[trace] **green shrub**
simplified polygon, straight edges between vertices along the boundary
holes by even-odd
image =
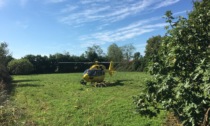
[[[10,76],[8,71],[6,67],[4,65],[0,65],[0,91],[4,90],[5,89],[11,89],[11,80],[12,80],[11,76]]]
[[[31,62],[29,60],[25,59],[16,59],[11,61],[10,61],[8,65],[9,72],[12,74],[17,75],[23,75],[30,74],[33,70],[33,66]]]
[[[185,126],[207,126],[210,121],[209,110],[210,112],[210,50],[210,31],[209,33],[210,25],[210,4],[209,0],[204,0],[202,1],[194,3],[194,9],[189,15],[189,20],[181,17],[175,22],[171,12],[169,10],[166,14],[167,22],[169,22],[171,27],[167,27],[169,28],[166,35],[163,39],[156,59],[152,59],[154,60],[149,68],[151,74],[154,75],[154,80],[149,80],[146,84],[146,94],[145,92],[134,98],[137,106],[137,111],[141,114],[147,114],[153,116],[160,112],[160,110],[165,109],[174,112],[179,118]]]
[[[8,94],[9,94],[12,88],[12,85],[11,80],[12,80],[11,76],[10,76],[7,68],[6,67],[7,63],[13,58],[9,55],[9,52],[7,48],[7,44],[5,42],[1,43],[0,44],[0,125],[9,125],[9,119],[11,122],[11,118],[7,118],[10,113],[12,113],[12,111],[10,111],[6,111],[8,110],[4,108],[11,108],[11,110],[13,109],[11,107],[7,107],[6,102],[8,98]]]

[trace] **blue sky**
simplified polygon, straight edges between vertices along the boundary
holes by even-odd
[[[39,55],[45,55],[68,52],[72,55],[80,55],[85,52],[86,49],[94,44],[100,46],[106,54],[109,44],[116,43],[119,47],[130,43],[134,45],[137,53],[138,50],[143,56],[147,40],[153,36],[160,35],[164,35],[165,31],[164,26],[167,25],[163,17],[166,11],[171,10],[175,16],[185,16],[186,18],[187,13],[191,11],[193,7],[192,0],[0,0],[0,42],[4,42],[8,43],[10,51],[13,57],[20,58],[28,54]]]

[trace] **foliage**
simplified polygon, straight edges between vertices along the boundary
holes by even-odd
[[[146,86],[146,93],[140,95],[135,97],[135,103],[137,106],[137,111],[142,114],[146,114],[151,116],[155,116],[162,109],[171,110],[177,115],[184,125],[203,125],[207,126],[209,124],[210,118],[208,111],[210,107],[210,49],[210,4],[209,0],[205,0],[194,3],[194,9],[189,15],[189,19],[187,19],[180,17],[174,23],[173,17],[171,12],[166,13],[167,22],[170,22],[171,29],[166,28],[168,29],[167,36],[165,36],[161,43],[160,51],[158,53],[158,57],[154,59],[150,67],[150,73],[154,76],[154,80],[147,81]]]
[[[6,89],[10,90],[11,88],[11,80],[12,80],[11,76],[10,76],[8,71],[6,67],[4,65],[0,65],[0,94],[2,90],[3,91],[5,89]]]
[[[144,58],[140,53],[141,52],[137,52],[133,54],[135,55],[131,57],[133,57],[132,61],[129,61],[125,60],[120,62],[115,68],[117,71],[138,71],[142,72],[143,71],[145,67],[145,63]]]
[[[94,51],[86,51],[87,59],[92,62],[93,61],[97,61],[98,60],[98,56],[96,52]]]
[[[132,70],[135,71],[143,71],[145,67],[145,58],[139,53],[141,52],[136,52],[135,54],[134,52],[134,57],[132,66]]]
[[[54,55],[50,55],[49,58],[47,56],[35,55],[37,56],[33,55],[27,55],[22,58],[29,60],[33,65],[34,66],[33,73],[39,74],[46,73],[51,73],[55,72],[57,62],[59,61],[57,60],[65,61],[67,59],[65,55],[64,57],[63,54],[58,54],[58,53]]]
[[[103,51],[100,46],[96,45],[91,46],[93,47],[88,47],[88,50],[86,51],[91,52],[95,52],[100,58],[100,56],[104,56],[105,54],[104,55]]]
[[[158,36],[154,36],[148,39],[147,42],[146,48],[145,51],[145,56],[144,56],[146,64],[149,65],[149,62],[153,61],[156,57],[157,59],[157,56],[161,42],[162,38],[159,34]]]
[[[9,68],[10,73],[15,75],[18,74],[22,74],[22,75],[26,74],[30,74],[33,70],[33,66],[31,62],[29,60],[25,59],[16,59],[11,61],[10,61],[8,65],[8,70]]]
[[[11,77],[9,74],[8,69],[7,71],[6,65],[10,58],[7,57],[11,57],[9,54],[9,50],[6,48],[8,47],[7,43],[3,42],[4,43],[0,43],[0,94],[2,90],[6,89],[10,89],[11,87],[11,83],[10,83],[12,78]]]
[[[12,88],[11,80],[12,80],[11,76],[10,76],[7,68],[6,67],[6,66],[8,62],[11,58],[11,56],[9,54],[9,50],[7,48],[7,44],[5,43],[0,43],[0,125],[3,125],[8,122],[4,117],[10,113],[8,112],[3,111],[4,107],[5,107],[5,103],[8,98],[8,92],[9,94]],[[2,123],[3,122],[5,123]]]
[[[112,61],[118,62],[122,61],[123,57],[123,54],[121,49],[119,48],[121,47],[116,46],[118,45],[114,43],[112,44],[108,47],[107,56],[108,54],[108,59]]]
[[[86,48],[88,49],[80,56],[78,56],[70,55],[69,52],[59,53],[52,54],[48,56],[35,55],[29,54],[23,57],[25,59],[29,60],[33,65],[34,70],[33,68],[32,74],[55,73],[56,72],[60,73],[77,72],[82,72],[88,68],[89,68],[91,64],[87,64],[75,63],[78,62],[92,62],[97,60],[101,62],[108,62],[112,60],[113,61],[119,61],[119,62],[123,60],[123,56],[121,48],[123,48],[121,47],[119,47],[115,44],[114,44],[110,46],[109,56],[106,55],[103,51],[100,46],[96,45]],[[122,66],[121,65],[122,70],[131,71],[142,71],[138,68],[134,70],[132,67],[132,64],[127,64]],[[9,55],[8,54],[6,62],[8,62],[12,60],[13,58]],[[61,63],[63,62],[76,62],[74,63],[69,64],[67,63]],[[140,63],[139,61],[138,65],[138,66],[142,66],[143,65],[139,65]],[[127,47],[127,45],[123,46],[123,47]],[[131,54],[133,53],[130,53],[128,50],[129,54]],[[133,56],[128,56],[130,57],[129,59]],[[105,64],[103,65],[107,65],[108,66],[109,65]]]
[[[82,73],[54,74],[24,75],[17,75],[13,76],[15,84],[14,83],[16,92],[11,98],[11,104],[12,102],[16,110],[21,110],[23,115],[16,119],[16,125],[25,125],[30,122],[39,126],[56,126],[60,125],[65,126],[65,125],[76,126],[143,126],[160,126],[164,122],[165,114],[166,113],[162,113],[157,117],[150,119],[146,117],[142,117],[133,111],[135,106],[132,103],[132,96],[138,92],[143,89],[145,80],[141,78],[151,78],[148,74],[137,72],[119,72],[110,77],[108,74],[105,81],[112,82],[109,86],[101,88],[93,87],[89,85],[84,86],[80,84],[79,80],[81,79]]]
[[[7,66],[8,62],[9,62],[13,59],[10,53],[9,52],[8,48],[7,50],[8,44],[5,42],[1,42],[0,45],[0,64],[6,66]]]
[[[125,60],[130,61],[133,55],[133,53],[135,49],[135,48],[132,44],[128,44],[121,47],[121,48],[123,56]]]
[[[88,61],[92,62],[95,61],[104,61],[104,59],[106,59],[105,53],[103,53],[103,51],[100,46],[96,45],[92,45],[90,48],[89,46],[85,52],[84,57],[85,57],[89,60]]]
[[[7,48],[8,47],[7,43],[3,42],[1,43],[0,44],[0,62],[1,60],[0,64],[2,65],[6,65],[6,61],[5,60],[9,52]]]

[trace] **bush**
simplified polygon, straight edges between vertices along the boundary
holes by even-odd
[[[0,66],[0,105],[3,104],[4,101],[6,100],[8,91],[11,91],[12,87],[11,82],[12,79],[11,76],[10,76],[8,71],[7,70],[5,66],[1,65]]]
[[[0,65],[0,91],[7,89],[11,89],[11,80],[12,80],[11,76],[10,76],[8,71],[6,67],[2,65]]]
[[[6,67],[7,63],[13,58],[9,55],[9,52],[7,48],[7,44],[4,42],[2,43],[0,43],[0,125],[9,125],[8,120],[11,120],[11,118],[7,118],[10,113],[12,113],[10,110],[10,112],[5,109],[7,107],[6,102],[8,98],[8,92],[9,94],[12,88],[11,80],[12,80],[11,76],[10,76],[7,68]]]
[[[8,67],[10,73],[16,75],[23,75],[30,74],[33,70],[33,66],[31,62],[29,60],[25,59],[15,59],[17,60],[13,60],[9,62]]]
[[[181,17],[175,22],[171,12],[169,10],[166,14],[167,22],[169,22],[171,27],[167,27],[169,28],[166,35],[163,39],[156,59],[153,59],[149,68],[150,73],[154,76],[154,80],[149,80],[146,84],[146,93],[143,93],[136,97],[135,98],[135,102],[137,106],[137,111],[141,114],[147,114],[153,116],[160,112],[163,109],[171,111],[176,114],[185,126],[207,126],[210,121],[210,85],[210,31],[209,33],[210,25],[210,4],[209,0],[202,0],[204,1],[194,3],[194,9],[189,15],[189,20]]]

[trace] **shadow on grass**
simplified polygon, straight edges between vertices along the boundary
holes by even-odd
[[[114,82],[106,82],[105,84],[101,83],[103,84],[97,84],[96,87],[109,87],[120,86],[124,86],[124,82],[128,81],[132,81],[130,80],[117,80]]]
[[[36,84],[31,84],[26,82],[31,82],[40,81],[38,80],[13,80],[12,82],[13,88],[20,87],[41,87],[45,85]]]
[[[45,85],[35,84],[31,84],[25,83],[27,84],[13,84],[14,89],[15,88],[24,87],[43,87]]]
[[[38,80],[13,80],[12,82],[13,84],[25,82],[29,82],[40,81]]]
[[[33,82],[38,81],[40,80],[12,80],[11,83],[12,83],[11,86],[7,91],[8,94],[10,95],[14,95],[15,93],[15,89],[17,88],[21,88],[24,87],[22,88],[27,87],[42,87],[45,85],[37,84],[31,84],[28,82]]]
[[[123,86],[125,81],[129,81],[127,80],[118,80],[114,82],[112,82],[107,84],[106,87],[119,86]]]

